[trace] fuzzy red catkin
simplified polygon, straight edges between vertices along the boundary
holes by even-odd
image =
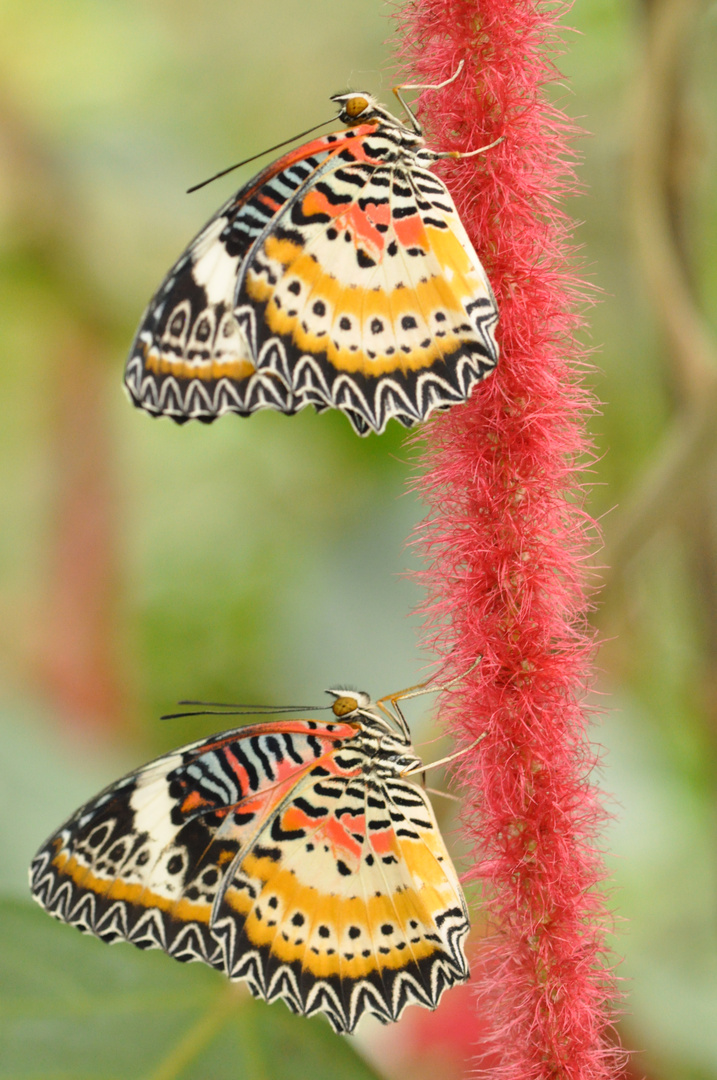
[[[595,525],[581,508],[579,461],[589,451],[584,422],[594,403],[577,378],[584,359],[575,338],[582,287],[575,274],[569,222],[557,202],[576,188],[566,140],[576,129],[548,98],[545,87],[560,76],[552,62],[564,6],[535,0],[409,0],[397,15],[404,46],[399,50],[407,81],[436,84],[466,64],[453,84],[421,95],[421,114],[432,149],[471,150],[504,135],[506,140],[484,156],[448,162],[441,170],[494,287],[500,312],[501,358],[496,372],[474,391],[468,403],[431,422],[422,440],[424,472],[418,486],[431,511],[416,540],[427,560],[426,643],[450,659],[450,671],[465,672],[480,653],[484,659],[443,706],[443,715],[461,746],[486,731],[485,740],[461,759],[456,773],[467,807],[463,820],[476,855],[472,876],[482,881],[491,935],[481,943],[482,990],[492,1018],[491,1075],[506,1080],[602,1080],[619,1072],[620,1056],[608,1037],[616,984],[605,957],[606,913],[598,885],[605,871],[595,842],[604,814],[588,777],[593,761],[579,700],[589,679],[593,640],[587,627],[584,564]]]

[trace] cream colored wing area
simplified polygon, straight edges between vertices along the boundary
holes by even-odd
[[[255,370],[248,342],[233,313],[240,259],[230,255],[220,236],[226,225],[225,217],[217,217],[200,235],[187,255],[188,265],[181,268],[174,281],[170,279],[165,286],[164,310],[157,309],[157,319],[162,327],[161,334],[153,337],[148,331],[144,351],[145,370],[157,375],[172,375],[182,380],[197,379],[206,382],[224,377],[243,380]]]
[[[264,318],[268,332],[290,343],[297,352],[324,357],[335,369],[375,377],[397,371],[419,371],[451,357],[465,342],[486,334],[474,325],[473,310],[495,311],[489,284],[471,247],[467,250],[450,230],[421,225],[416,228],[416,242],[407,247],[393,239],[388,241],[381,260],[369,267],[359,266],[356,246],[342,239],[329,240],[325,229],[305,246],[290,237],[268,236],[247,274],[245,287],[253,302],[265,304]]]
[[[232,978],[246,979],[255,995],[271,1000],[282,996],[298,1013],[326,1012],[337,1030],[352,1030],[363,1010],[393,1021],[411,1001],[434,1009],[445,989],[469,976],[462,944],[469,927],[463,895],[425,796],[412,784],[399,780],[379,782],[324,780],[302,786],[300,795],[286,806],[241,861],[213,922],[212,931],[223,944],[225,969]]]

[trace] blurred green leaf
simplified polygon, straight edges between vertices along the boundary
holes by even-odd
[[[375,1080],[376,1074],[357,1054],[348,1040],[333,1033],[323,1018],[308,1020],[292,1015],[282,1003],[271,1006],[252,1000],[247,991],[201,965],[181,966],[160,953],[144,953],[124,944],[114,949],[58,924],[28,903],[0,901],[0,1079],[5,1080],[210,1080],[337,1080]]]

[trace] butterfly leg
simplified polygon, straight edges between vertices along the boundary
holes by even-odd
[[[435,160],[448,158],[453,159],[463,159],[479,155],[495,147],[505,140],[506,136],[502,135],[490,143],[469,152],[454,151],[440,152],[431,152]]]
[[[478,656],[472,665],[465,671],[444,683],[436,683],[429,679],[392,694],[384,696],[376,701],[376,707],[391,720],[398,720],[399,726],[408,736],[409,732],[408,725],[398,702],[420,696],[424,694],[446,690],[458,683],[475,669],[482,660],[482,656]]]
[[[422,134],[422,128],[417,118],[412,110],[403,97],[401,91],[406,90],[439,90],[452,83],[460,74],[464,66],[464,60],[461,60],[456,70],[452,76],[439,84],[402,84],[393,88],[393,92],[406,112],[410,120],[416,134]]]
[[[422,763],[405,771],[400,774],[403,778],[418,773],[424,773],[429,769],[437,767],[448,763],[467,753],[480,743],[486,736],[488,732],[484,732],[467,746],[433,762],[426,764]]]
[[[397,723],[407,738],[410,738],[410,730],[406,719],[398,703],[402,700],[443,689],[443,686],[433,685],[430,679],[379,699],[375,703],[377,708],[393,723]]]
[[[377,706],[384,702],[390,702],[393,706],[398,702],[432,692],[444,691],[459,682],[474,670],[484,658],[480,654],[468,669],[444,683],[434,682],[431,678],[402,690],[383,697],[376,702]]]

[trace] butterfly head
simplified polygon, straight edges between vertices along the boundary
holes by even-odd
[[[400,122],[371,95],[365,92],[349,92],[332,96],[330,100],[337,104],[339,111],[339,120],[349,127],[370,123],[387,123],[394,127],[401,127]]]
[[[331,708],[336,717],[348,722],[355,722],[364,736],[370,733],[382,750],[393,756],[400,754],[411,744],[410,732],[400,710],[388,710],[383,702],[376,702],[365,692],[343,687],[335,687],[326,690],[334,699]]]
[[[359,711],[372,705],[370,697],[366,692],[345,688],[337,687],[326,690],[334,699],[331,708],[337,718],[350,718],[354,715],[358,718]]]

